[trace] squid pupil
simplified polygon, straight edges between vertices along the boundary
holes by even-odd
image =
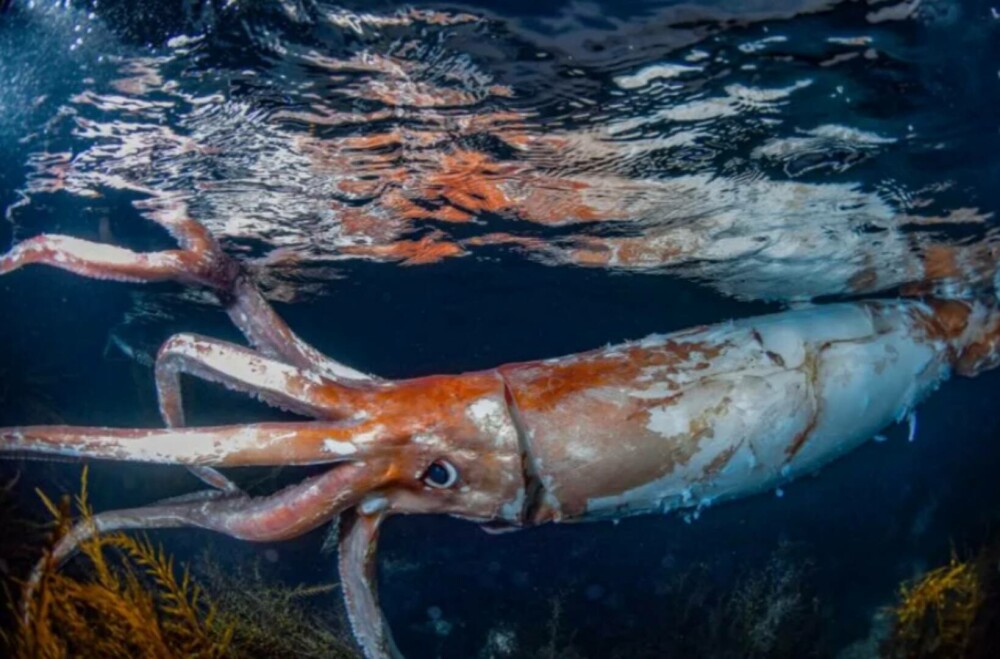
[[[425,480],[430,484],[442,487],[448,485],[451,478],[449,471],[445,466],[438,462],[434,462],[429,466],[425,474]]]

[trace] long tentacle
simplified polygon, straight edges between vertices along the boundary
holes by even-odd
[[[303,369],[315,371],[331,379],[353,382],[378,382],[380,378],[354,369],[328,357],[297,336],[278,314],[253,283],[245,276],[241,276],[233,283],[231,299],[224,301],[228,315],[252,345],[262,352]]]
[[[162,357],[165,351],[161,348],[156,365],[156,386],[161,416],[167,428],[179,428],[185,426],[179,375],[175,370],[174,378],[168,378],[165,384],[161,382],[160,374]],[[231,480],[215,468],[201,465],[192,465],[187,468],[195,476],[212,487],[232,495],[242,494],[240,488]]]
[[[190,283],[211,283],[200,279],[198,258],[194,253],[183,250],[172,250],[149,253],[138,253],[122,248],[62,235],[48,234],[34,237],[18,244],[0,258],[0,276],[29,264],[45,264],[91,278],[131,282],[154,282],[174,280]]]
[[[339,570],[348,615],[355,636],[367,659],[397,659],[403,657],[396,646],[378,604],[376,576],[377,568],[377,542],[380,524],[383,520],[383,512],[368,515],[360,513],[356,508],[343,514],[340,521]]]
[[[345,396],[345,387],[316,375],[264,357],[247,348],[191,334],[180,334],[172,337],[160,348],[155,365],[156,387],[161,415],[168,428],[179,428],[185,426],[185,420],[180,375],[184,373],[224,385],[230,388],[258,397],[272,406],[316,418],[334,418],[347,413],[342,404],[338,405]],[[190,470],[205,483],[230,493],[238,493],[238,486],[214,468],[205,466],[189,466]]]
[[[372,441],[374,428],[369,424],[304,423],[276,423],[198,428],[150,429],[93,428],[69,426],[40,426],[0,428],[0,452],[29,452],[34,454],[155,463],[222,467],[324,464],[369,457],[392,451],[390,447]]]
[[[334,419],[350,415],[353,389],[315,374],[260,355],[247,348],[192,334],[179,334],[170,338],[160,349],[155,365],[156,383],[161,413],[169,426],[180,427],[184,425],[180,375],[187,374],[254,396],[275,407],[319,419]]]
[[[205,227],[187,215],[185,204],[175,199],[163,199],[146,205],[150,210],[146,215],[169,231],[183,249],[145,253],[60,235],[41,235],[20,243],[0,258],[0,276],[29,264],[43,264],[67,270],[86,277],[133,282],[175,281],[206,286],[215,291],[230,317],[253,346],[292,365],[321,373],[332,379],[369,381],[375,378],[330,359],[299,338],[276,313],[243,271],[239,263],[227,255]]]
[[[357,504],[364,495],[381,484],[386,476],[383,463],[375,462],[344,464],[269,496],[255,498],[247,496],[219,498],[206,491],[206,496],[187,501],[164,502],[147,507],[99,513],[78,524],[58,542],[51,557],[57,564],[72,555],[82,543],[100,533],[120,530],[183,527],[197,527],[212,530],[243,540],[266,542],[293,538],[320,526],[347,508]],[[28,597],[41,577],[44,562],[38,565],[29,580]]]

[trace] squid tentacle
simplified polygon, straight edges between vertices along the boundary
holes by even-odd
[[[365,382],[373,383],[383,381],[376,376],[356,370],[327,356],[300,338],[275,311],[254,283],[246,275],[241,275],[234,283],[229,297],[222,300],[229,317],[251,344],[262,353],[303,369],[316,372],[329,379],[347,384]]]
[[[155,366],[155,380],[160,412],[168,428],[185,427],[185,419],[180,375],[184,373],[252,395],[275,407],[315,418],[334,418],[338,409],[334,404],[345,396],[337,394],[342,385],[323,380],[315,375],[262,356],[247,348],[192,334],[179,334],[170,338],[160,349]],[[212,467],[190,465],[189,470],[207,484],[230,493],[235,493],[240,490],[232,481]]]
[[[86,277],[143,283],[174,280],[182,283],[204,285],[216,290],[230,317],[251,343],[266,353],[280,357],[309,370],[315,369],[331,378],[343,378],[355,381],[374,380],[368,376],[336,362],[323,355],[296,336],[243,273],[239,264],[225,253],[207,229],[185,213],[181,204],[171,211],[156,210],[148,215],[175,238],[183,249],[140,254],[123,248],[61,235],[41,235],[20,243],[0,258],[0,276],[32,263],[57,267]],[[170,365],[184,360],[172,356],[177,345],[165,345],[163,367],[157,366],[157,382],[161,414],[168,427],[181,427],[184,423],[178,377],[170,375]],[[208,466],[193,465],[188,469],[203,482],[230,493],[238,493],[238,487],[223,474]],[[311,416],[328,417],[308,405],[295,405],[291,411],[302,411]],[[244,359],[252,359],[251,354],[243,354]],[[266,398],[267,393],[253,391]]]
[[[284,540],[299,536],[329,521],[343,510],[356,504],[373,487],[377,487],[384,478],[384,466],[377,463],[345,463],[267,497],[251,497],[246,495],[223,497],[211,491],[203,492],[201,496],[190,496],[188,501],[167,501],[144,507],[103,512],[92,516],[77,524],[59,540],[50,557],[39,563],[28,580],[26,602],[39,582],[46,563],[51,560],[58,564],[69,558],[83,543],[99,534],[113,531],[186,527],[197,527],[222,533],[241,540],[264,542]]]
[[[179,374],[172,378],[162,382],[159,376],[161,370],[160,365],[165,350],[161,348],[155,368],[157,376],[155,380],[160,413],[165,425],[169,428],[177,428],[185,426],[185,422],[180,385]],[[237,495],[242,493],[239,487],[231,480],[213,467],[192,465],[187,467],[191,473],[208,485],[224,492]]]
[[[329,464],[378,456],[391,448],[370,443],[372,423],[357,424],[313,422],[278,423],[230,426],[159,429],[134,429],[68,426],[39,426],[0,428],[0,445],[5,452],[151,463],[221,467]]]
[[[139,283],[177,280],[186,283],[210,283],[198,277],[198,255],[184,250],[171,250],[148,253],[139,253],[119,247],[57,234],[43,234],[21,242],[0,258],[0,276],[30,264],[44,264],[90,278]]]
[[[171,232],[189,249],[140,254],[125,249],[60,235],[44,235],[33,238],[19,244],[0,259],[0,275],[30,263],[44,263],[84,276],[134,282],[174,280],[201,282],[197,272],[205,270],[204,265],[216,252],[213,239],[205,232],[198,232],[200,225],[193,223],[188,227],[175,226]],[[192,466],[189,470],[204,482],[227,491],[237,491],[236,486],[228,478],[211,468]]]
[[[204,483],[222,492],[232,495],[238,495],[242,493],[241,488],[234,482],[222,473],[213,467],[201,465],[187,465],[188,471]]]
[[[184,425],[180,374],[187,374],[253,396],[274,407],[317,419],[332,419],[344,417],[352,412],[348,404],[353,392],[349,387],[329,380],[311,372],[262,356],[251,349],[195,334],[176,334],[163,344],[157,356],[155,367],[155,379],[160,410],[169,427],[179,427]]]
[[[264,353],[298,367],[319,372],[328,378],[351,381],[374,381],[378,379],[351,368],[324,355],[297,336],[277,314],[244,271],[240,263],[225,253],[217,241],[202,224],[187,216],[183,203],[175,208],[148,213],[149,218],[166,228],[183,249],[143,253],[115,246],[57,234],[43,234],[21,242],[0,258],[0,276],[30,264],[42,264],[66,270],[85,277],[139,283],[173,281],[184,284],[206,286],[215,292],[230,318],[251,344]]]
[[[378,603],[376,577],[377,565],[376,552],[379,529],[385,516],[381,511],[371,515],[364,514],[355,509],[344,512],[340,519],[339,560],[339,571],[348,615],[355,638],[368,659],[401,659],[402,655],[396,646]]]

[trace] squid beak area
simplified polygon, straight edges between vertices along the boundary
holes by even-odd
[[[394,642],[378,603],[376,576],[377,562],[376,550],[380,526],[386,516],[383,510],[368,515],[354,508],[347,511],[341,516],[339,543],[339,569],[346,608],[355,638],[367,659],[401,659],[401,655]]]
[[[339,553],[338,565],[345,606],[354,636],[366,659],[403,659],[379,604],[377,578],[377,546],[381,524],[392,514],[457,513],[449,508],[457,506],[464,512],[467,508],[460,503],[454,505],[437,502],[438,496],[423,496],[404,483],[412,478],[415,469],[427,461],[417,450],[413,456],[404,451],[398,451],[394,456],[381,456],[380,484],[358,497],[353,498],[357,503],[342,512],[340,517],[338,545]],[[488,502],[481,505],[483,511],[491,511],[495,506],[491,496]]]
[[[334,465],[322,473],[264,497],[246,497],[222,500],[213,508],[193,511],[190,522],[194,525],[217,530],[238,538],[256,541],[275,541],[293,538],[317,528],[339,514],[363,503],[373,492],[377,492],[385,484],[387,471],[385,463],[378,461],[354,461]],[[186,517],[177,510],[177,516]]]

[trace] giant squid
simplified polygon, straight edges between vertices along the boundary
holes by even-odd
[[[175,334],[159,350],[153,370],[164,429],[41,426],[0,428],[0,452],[188,466],[210,489],[139,508],[101,512],[75,526],[53,549],[56,561],[66,560],[85,539],[111,530],[198,526],[251,542],[291,539],[339,517],[339,567],[346,606],[357,643],[369,659],[401,656],[377,602],[376,545],[381,524],[393,514],[448,514],[496,531],[695,508],[760,492],[815,470],[911,414],[914,407],[952,373],[973,376],[1000,363],[1000,313],[994,300],[888,299],[821,305],[681,331],[553,359],[510,364],[474,372],[388,381],[340,363],[306,344],[282,321],[253,282],[248,270],[182,208],[153,216],[178,241],[179,249],[143,253],[66,236],[43,234],[19,243],[0,259],[0,275],[30,264],[46,264],[88,277],[129,282],[173,281],[210,289],[247,340],[250,348],[192,334]],[[224,385],[311,420],[187,428],[180,387],[182,374]],[[262,465],[329,465],[327,470],[269,496],[250,497],[218,469]]]

